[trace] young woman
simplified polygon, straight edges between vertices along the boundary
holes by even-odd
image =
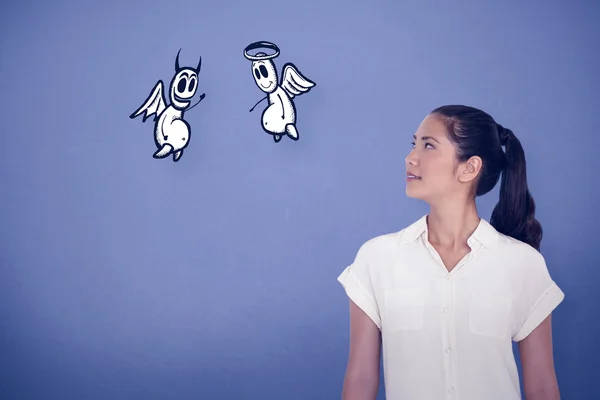
[[[535,205],[527,186],[525,156],[520,143],[512,131],[497,124],[490,115],[474,107],[451,105],[435,109],[424,119],[414,137],[413,149],[406,159],[407,176],[406,192],[409,197],[421,199],[430,205],[429,213],[401,231],[376,237],[362,244],[353,263],[344,270],[338,278],[350,300],[350,349],[342,396],[344,400],[370,400],[376,398],[379,381],[380,354],[382,350],[386,399],[391,400],[506,400],[521,399],[519,376],[512,350],[512,341],[518,342],[523,374],[523,387],[527,400],[552,400],[560,398],[553,360],[551,324],[551,313],[565,296],[550,276],[544,258],[539,252],[542,229],[534,217]],[[474,197],[488,193],[499,181],[501,175],[500,199],[489,222],[478,216]]]

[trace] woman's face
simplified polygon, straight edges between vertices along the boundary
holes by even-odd
[[[413,148],[406,158],[406,193],[409,197],[423,200],[429,203],[436,202],[453,193],[457,193],[465,189],[458,178],[459,170],[454,145],[449,141],[444,124],[438,116],[430,114],[423,120],[414,136]]]

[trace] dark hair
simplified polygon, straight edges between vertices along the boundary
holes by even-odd
[[[482,160],[482,166],[475,190],[475,196],[481,196],[492,190],[497,183],[502,173],[499,201],[492,213],[490,223],[499,232],[526,243],[539,251],[543,233],[541,225],[535,218],[535,202],[528,189],[525,156],[521,143],[511,130],[500,125],[487,113],[474,107],[459,105],[446,105],[434,109],[431,113],[442,117],[446,127],[449,140],[455,144],[458,161],[463,162],[474,156],[479,156]]]

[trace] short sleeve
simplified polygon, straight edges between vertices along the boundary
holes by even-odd
[[[352,264],[346,267],[337,279],[344,289],[348,297],[360,308],[365,312],[381,331],[381,321],[370,273],[370,264],[373,260],[369,255],[369,242],[361,246]]]
[[[523,263],[521,271],[523,272],[520,288],[515,307],[517,331],[513,338],[513,342],[518,342],[524,339],[538,326],[544,321],[563,300],[565,296],[563,292],[552,279],[549,273],[546,262],[543,256],[536,251],[533,257],[527,257],[527,262]]]

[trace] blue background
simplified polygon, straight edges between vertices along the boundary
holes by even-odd
[[[0,105],[3,110],[0,213],[0,399],[340,399],[348,352],[348,300],[336,279],[364,241],[378,234],[399,230],[427,212],[427,206],[404,195],[404,160],[417,125],[432,108],[445,103],[463,103],[483,108],[518,136],[526,151],[530,186],[545,233],[542,248],[552,275],[567,296],[554,315],[555,361],[563,399],[600,399],[597,372],[600,368],[598,217],[600,136],[598,132],[600,49],[598,26],[600,7],[591,1],[482,2],[410,1],[336,2],[332,1],[169,1],[4,2],[0,16]],[[153,159],[152,121],[129,120],[160,78],[168,84],[174,72],[175,55],[181,47],[180,64],[195,66],[200,55],[203,59],[199,92],[207,97],[185,116],[193,128],[190,144],[180,162]],[[282,49],[275,66],[291,61],[318,86],[297,98],[299,142],[285,138],[276,145],[260,126],[263,103],[251,114],[248,109],[263,96],[254,83],[243,47],[257,40],[273,41]],[[488,219],[498,197],[498,188],[479,200],[480,214]]]

